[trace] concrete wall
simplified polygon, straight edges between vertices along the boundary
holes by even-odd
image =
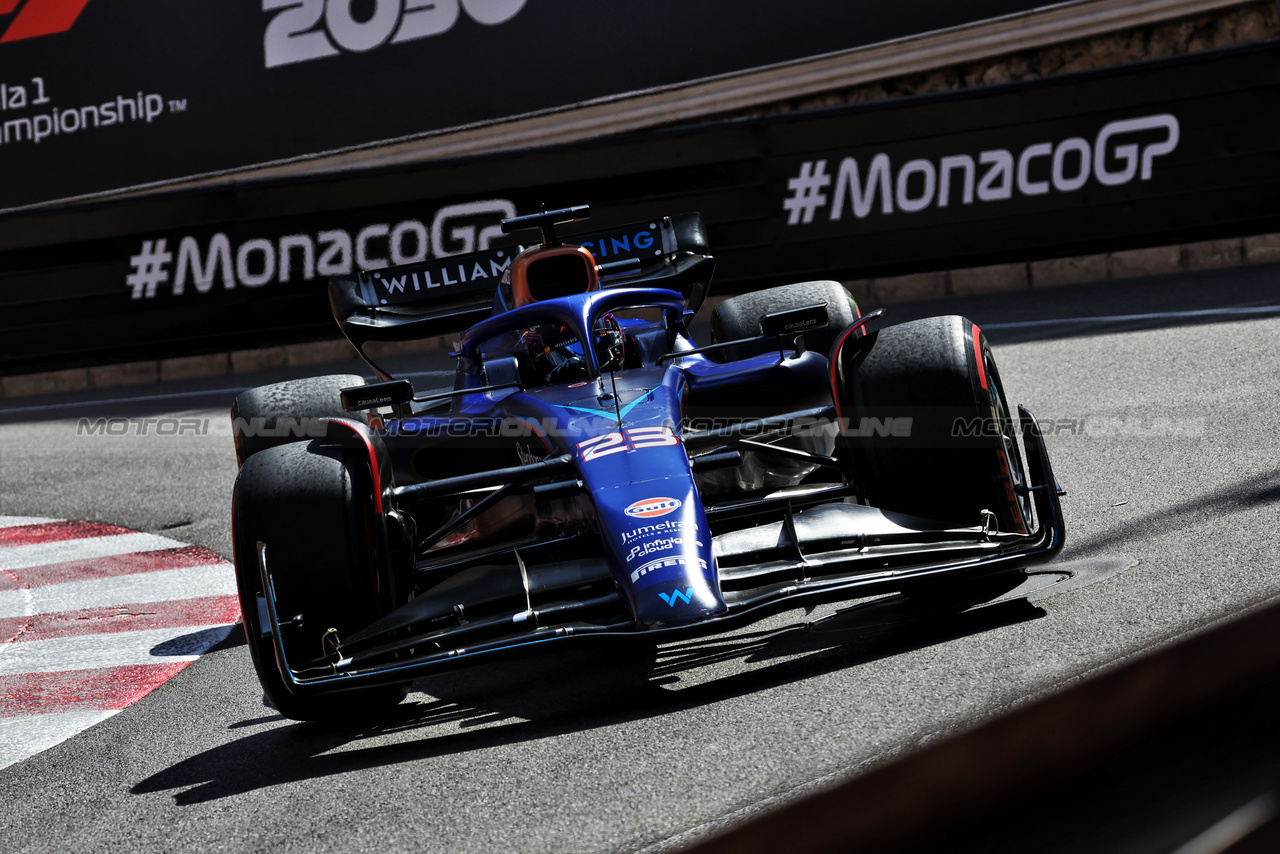
[[[1262,1],[1122,31],[983,59],[926,72],[911,74],[726,114],[734,117],[763,115],[873,101],[893,97],[963,89],[1114,66],[1280,37],[1280,5],[1274,0]]]

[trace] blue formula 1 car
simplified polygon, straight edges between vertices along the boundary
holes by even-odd
[[[1057,554],[1065,536],[1056,483],[1034,418],[1009,411],[987,340],[970,321],[952,315],[882,327],[836,282],[806,282],[723,300],[712,313],[710,345],[697,346],[687,329],[707,294],[714,265],[699,216],[689,214],[561,239],[555,226],[587,216],[584,207],[504,220],[504,232],[540,231],[536,246],[484,251],[334,279],[328,292],[337,323],[363,356],[369,344],[462,332],[453,390],[420,394],[367,359],[382,381],[366,384],[360,376],[328,376],[251,389],[232,408],[240,468],[233,500],[235,562],[249,650],[268,698],[287,717],[306,720],[360,715],[400,702],[410,680],[452,666],[605,638],[654,643],[726,630],[777,611],[891,592],[923,597],[988,589]]]

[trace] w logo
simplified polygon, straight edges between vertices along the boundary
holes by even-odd
[[[16,16],[5,30],[0,42],[10,42],[63,32],[71,28],[90,0],[24,0],[0,0],[0,15],[10,15],[21,5]],[[0,21],[0,29],[4,26]]]
[[[677,590],[671,594],[659,593],[663,601],[673,608],[677,600],[681,600],[685,604],[690,604],[692,596],[692,588],[690,587],[683,591]]]

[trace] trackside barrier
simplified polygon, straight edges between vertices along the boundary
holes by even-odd
[[[658,250],[649,217],[698,211],[706,224],[720,294],[815,278],[859,282],[874,301],[1058,281],[1073,272],[1056,259],[1108,259],[1100,279],[1157,271],[1152,265],[1196,266],[1201,254],[1148,250],[1226,240],[1207,254],[1244,258],[1244,240],[1280,231],[1280,40],[1032,80],[659,130],[481,157],[336,173],[322,178],[253,182],[19,212],[0,218],[0,372],[9,375],[301,344],[333,335],[325,293],[328,278],[404,264],[434,263],[479,250],[510,250],[497,223],[519,212],[589,202],[595,216],[586,231],[631,222],[640,226],[591,246],[599,262]],[[494,282],[498,267],[444,265],[440,277],[420,283],[447,305],[455,294]]]
[[[833,852],[998,851],[1076,851],[1121,849],[1120,842],[1173,836],[1181,822],[1182,837],[1163,848],[1131,847],[1122,850],[1170,850],[1248,804],[1265,807],[1241,833],[1240,847],[1195,848],[1196,851],[1280,851],[1280,793],[1280,733],[1280,604],[1273,603],[1086,679],[1069,688],[740,825],[684,850],[691,854],[829,854]]]

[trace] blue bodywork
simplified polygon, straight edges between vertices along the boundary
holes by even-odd
[[[425,438],[459,430],[460,417],[488,427],[498,422],[526,426],[544,456],[569,455],[594,511],[610,571],[638,625],[647,629],[695,623],[725,612],[707,517],[681,436],[685,399],[757,381],[792,390],[788,403],[808,406],[831,402],[825,379],[826,360],[815,353],[774,352],[725,366],[696,353],[661,365],[648,364],[604,375],[594,347],[573,347],[585,363],[586,376],[574,383],[461,396],[448,414],[415,416],[399,423],[398,432],[414,436],[413,449]],[[683,328],[684,299],[676,292],[658,289],[626,288],[563,297],[503,312],[473,327],[461,338],[459,388],[481,387],[485,359],[505,359],[521,348],[508,333],[551,324],[567,328],[578,341],[588,341],[601,317],[624,308],[653,307],[664,313],[661,322],[621,321],[628,334],[668,331],[673,351],[694,348]],[[506,343],[495,350],[481,351],[485,342]]]

